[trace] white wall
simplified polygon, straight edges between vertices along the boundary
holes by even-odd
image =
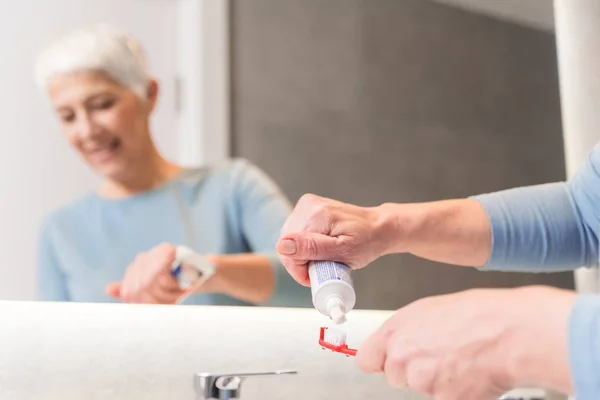
[[[30,299],[34,296],[35,280],[35,246],[38,226],[44,215],[90,190],[96,185],[97,179],[77,157],[60,135],[58,125],[42,95],[34,85],[32,73],[35,56],[45,44],[57,35],[72,28],[95,22],[110,22],[128,31],[144,42],[149,58],[151,68],[163,83],[162,94],[153,124],[156,139],[161,149],[171,159],[177,159],[177,127],[174,100],[174,87],[176,55],[175,37],[177,33],[175,27],[177,2],[169,0],[26,0],[4,1],[3,11],[0,15],[0,48],[3,52],[0,63],[0,252],[2,256],[0,267],[0,299]]]

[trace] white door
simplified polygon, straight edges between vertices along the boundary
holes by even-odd
[[[33,78],[33,63],[37,54],[52,38],[73,28],[96,22],[107,22],[129,32],[142,42],[148,54],[151,69],[162,84],[160,101],[153,122],[153,131],[160,149],[169,159],[177,159],[177,113],[174,105],[177,39],[176,25],[178,2],[172,0],[0,0],[3,7],[0,16],[0,152],[0,300],[34,298],[36,245],[39,224],[44,216],[61,205],[71,201],[96,187],[97,178],[78,158],[61,136],[58,127],[44,96],[36,87]]]

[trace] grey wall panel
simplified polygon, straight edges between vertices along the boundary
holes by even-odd
[[[311,192],[362,205],[375,205],[386,201],[407,202],[443,199],[565,179],[555,45],[552,35],[423,0],[233,0],[232,33],[233,155],[249,158],[267,171],[295,202],[303,193]],[[572,273],[550,275],[483,273],[467,268],[452,268],[406,256],[385,256],[368,270],[355,273],[360,308],[396,308],[419,297],[474,287],[509,287],[536,283],[573,287]]]

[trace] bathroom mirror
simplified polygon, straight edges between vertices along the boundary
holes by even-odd
[[[152,212],[144,211],[154,192],[138,195],[131,206],[122,198],[99,207],[95,192],[102,187],[101,174],[84,161],[63,132],[74,117],[56,112],[52,97],[35,85],[34,65],[39,53],[63,33],[95,23],[107,23],[138,39],[146,53],[149,70],[159,83],[156,104],[150,118],[152,139],[166,160],[191,168],[220,165],[231,158],[248,160],[277,185],[292,204],[307,191],[361,205],[375,205],[384,202],[411,202],[460,197],[512,187],[565,179],[555,41],[552,28],[537,21],[512,21],[495,14],[487,15],[440,1],[333,0],[329,1],[232,0],[227,2],[105,0],[101,2],[21,0],[0,17],[4,56],[0,116],[4,142],[1,159],[4,185],[0,215],[4,261],[0,273],[0,300],[35,300],[40,281],[61,301],[117,301],[106,294],[108,283],[121,281],[128,266],[122,261],[149,250],[133,232],[151,236],[152,244],[167,241],[185,245],[190,235],[203,246],[198,252],[236,251],[254,246],[240,227],[210,224],[184,206],[198,193],[193,190],[172,196]],[[571,273],[549,275],[482,273],[467,269],[453,269],[405,255],[384,257],[368,270],[354,273],[359,308],[392,310],[421,297],[477,287],[509,287],[534,284],[573,288]],[[311,307],[309,290],[291,285],[274,305]],[[126,130],[93,143],[92,150],[113,146],[114,137],[130,132]],[[199,168],[196,175],[187,175],[201,190],[205,169]],[[61,266],[41,277],[38,267],[42,262]],[[220,221],[245,223],[230,214]],[[52,227],[43,235],[44,220]],[[192,234],[184,220],[193,220]],[[119,230],[131,223],[137,230]],[[94,132],[103,127],[82,125]],[[217,295],[215,302],[225,301],[225,296]],[[270,208],[265,218],[279,211]],[[68,211],[79,201],[76,213]]]

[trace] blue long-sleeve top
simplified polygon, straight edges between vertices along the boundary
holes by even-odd
[[[492,250],[488,262],[481,270],[537,272],[551,272],[571,270],[581,267],[598,267],[599,259],[600,214],[600,143],[589,154],[585,162],[575,176],[569,181],[508,190],[472,197],[482,204],[490,220],[492,233]],[[580,295],[571,313],[569,327],[569,362],[578,400],[600,400],[600,295]]]
[[[38,298],[48,301],[106,302],[118,301],[106,296],[105,289],[108,284],[122,279],[128,266],[140,252],[144,252],[164,242],[191,247],[198,253],[223,254],[254,252],[269,258],[276,277],[275,292],[265,306],[311,306],[310,290],[296,284],[280,263],[275,252],[275,245],[283,225],[291,210],[291,206],[275,184],[258,168],[247,161],[240,159],[204,168],[184,169],[179,176],[152,190],[119,200],[105,199],[93,194],[60,209],[46,218],[41,229],[38,251]],[[226,305],[250,305],[225,295],[209,293],[190,296],[183,304]]]

